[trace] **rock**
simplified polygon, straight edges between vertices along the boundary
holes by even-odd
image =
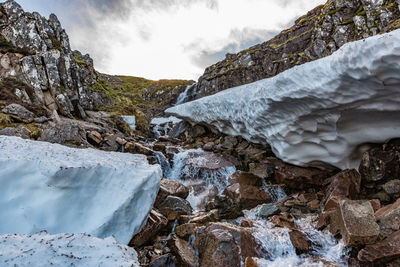
[[[207,143],[203,146],[203,150],[206,151],[213,151],[214,147],[215,147],[215,143],[213,142],[209,142]]]
[[[263,185],[263,181],[260,177],[255,175],[251,173],[247,173],[242,171],[236,171],[233,175],[228,178],[228,181],[232,184],[238,183],[244,185],[250,185],[258,187],[260,187]]]
[[[195,267],[199,266],[197,263],[197,258],[195,254],[190,248],[188,242],[179,238],[175,236],[168,242],[168,244],[172,251],[173,255],[175,255],[177,259],[178,265],[178,266],[187,267]]]
[[[21,125],[20,125],[16,127],[7,127],[1,130],[0,131],[0,135],[11,136],[15,136],[20,137],[24,139],[30,139],[32,132],[28,129],[25,127]]]
[[[219,220],[219,217],[218,210],[214,209],[216,210],[211,210],[211,211],[205,214],[201,215],[199,215],[189,220],[191,221],[188,222],[192,223],[201,224],[205,224],[211,222],[215,222]]]
[[[23,121],[28,123],[32,122],[34,118],[34,114],[28,110],[24,107],[18,104],[11,104],[2,109],[3,114],[4,113],[14,115],[18,118],[19,118]]]
[[[221,196],[217,195],[217,196],[206,204],[206,210],[209,211],[216,209],[218,209],[219,213],[219,217],[222,219],[235,219],[241,215],[242,214],[241,209],[237,203],[235,202],[230,198],[226,196],[222,195]]]
[[[269,194],[262,190],[261,190],[254,186],[248,185],[242,185],[237,183],[230,186],[225,189],[224,193],[243,209],[250,209],[256,207],[257,205],[271,202],[271,198]]]
[[[257,213],[257,217],[264,219],[266,219],[270,217],[271,216],[276,215],[280,213],[280,209],[273,203],[268,203],[270,204],[262,204],[259,209]]]
[[[152,260],[149,265],[149,267],[175,267],[176,265],[175,261],[172,255],[170,254],[166,254],[157,257],[153,259]]]
[[[87,138],[88,142],[95,145],[99,145],[102,141],[103,139],[101,135],[101,134],[96,131],[92,131],[87,134]]]
[[[120,244],[128,244],[133,235],[137,233],[144,224],[155,200],[162,175],[161,166],[149,164],[144,156],[125,153],[108,152],[92,149],[78,149],[50,143],[27,140],[16,137],[0,136],[0,207],[0,234],[12,233],[27,234],[34,234],[40,229],[46,229],[51,233],[86,233],[101,238],[114,236]],[[16,196],[16,187],[20,195],[18,199],[10,195]],[[15,210],[16,200],[19,208]]]
[[[274,178],[277,184],[283,184],[289,188],[297,190],[302,190],[309,186],[322,186],[328,178],[332,176],[333,172],[321,170],[316,168],[306,168],[298,167],[293,165],[287,164],[278,159],[274,158],[269,158],[262,163],[267,164],[275,166],[274,173]]]
[[[385,239],[376,243],[377,244],[368,245],[363,249],[359,252],[357,257],[360,262],[364,264],[369,263],[375,264],[372,266],[389,266],[389,263],[395,260],[400,258],[400,231],[396,231],[389,236]]]
[[[380,203],[379,199],[374,199],[370,200],[370,202],[374,210],[374,212],[378,211],[381,207],[381,203]]]
[[[280,215],[275,215],[271,217],[270,221],[276,225],[276,226],[284,228],[288,228],[292,230],[297,230],[298,228],[297,226],[294,222],[294,218],[291,216],[282,214]]]
[[[289,232],[290,239],[292,243],[296,250],[296,253],[300,255],[300,254],[309,252],[311,249],[311,241],[301,232],[297,230],[292,230],[294,231]]]
[[[328,186],[327,193],[327,199],[332,198],[330,197],[336,196],[345,197],[351,199],[357,199],[358,195],[360,192],[361,177],[359,173],[354,169],[350,170],[346,170],[339,173],[333,177],[331,179],[330,185]]]
[[[400,197],[396,202],[390,205],[385,206],[378,210],[375,214],[376,219],[380,227],[381,235],[385,236],[386,237],[393,233],[394,232],[400,230]]]
[[[250,173],[251,173],[259,177],[264,179],[269,180],[274,178],[275,169],[275,165],[271,163],[266,162],[263,162],[259,163],[252,163],[249,165],[250,169]]]
[[[398,179],[394,179],[396,180],[392,180],[384,184],[382,187],[385,192],[390,195],[399,194],[400,192],[400,180]]]
[[[199,125],[196,125],[196,126],[189,128],[188,133],[191,138],[195,138],[200,137],[206,133],[206,130],[204,129],[205,128]]]
[[[362,177],[366,182],[389,181],[395,178],[400,177],[400,167],[398,163],[400,159],[400,156],[396,147],[392,149],[391,148],[385,149],[382,147],[377,147],[379,148],[374,148],[364,153],[359,167],[359,171]]]
[[[184,223],[186,224],[179,225],[175,228],[175,232],[177,236],[184,239],[192,235],[194,235],[199,227],[200,226],[196,223]]]
[[[220,154],[218,154],[210,152],[191,152],[185,160],[185,165],[188,165],[194,168],[198,168],[208,170],[216,170],[227,167],[232,167],[238,165],[239,165],[239,163],[235,158]]]
[[[238,141],[236,137],[234,136],[226,136],[224,139],[224,143],[221,144],[221,147],[225,149],[229,149],[231,150],[235,148],[235,147],[238,143]]]
[[[86,139],[86,132],[84,128],[77,122],[68,120],[63,120],[58,123],[49,122],[45,127],[42,134],[39,139],[40,141],[44,141],[52,143],[77,146],[88,146],[88,143]]]
[[[262,267],[258,264],[257,264],[256,260],[254,258],[250,257],[246,257],[244,265],[244,267]]]
[[[135,151],[136,153],[143,154],[148,156],[152,156],[154,153],[154,151],[147,147],[143,145],[138,143],[134,143]]]
[[[240,262],[247,257],[256,257],[258,248],[259,247],[251,233],[248,229],[225,223],[212,223],[202,231],[197,233],[194,246],[199,252],[199,260],[200,266],[213,266],[217,267],[221,266],[241,266]]]
[[[393,102],[394,96],[399,93],[391,84],[399,79],[399,65],[394,65],[390,62],[381,63],[384,59],[400,56],[400,31],[397,30],[346,44],[339,48],[338,52],[280,73],[274,77],[250,83],[245,73],[241,73],[246,81],[240,86],[230,88],[222,94],[216,94],[167,109],[166,113],[186,120],[194,124],[206,125],[230,136],[240,136],[251,142],[270,145],[278,158],[293,165],[322,167],[327,168],[334,166],[341,169],[358,167],[361,156],[360,145],[368,143],[379,143],[398,136],[400,128],[400,119],[397,115],[400,109],[400,101]],[[337,25],[334,32],[330,35],[337,47],[351,39],[350,29],[354,25]],[[372,69],[377,73],[397,73],[389,76],[379,77],[378,83],[375,76],[370,74]],[[360,65],[365,66],[355,75],[347,75]],[[281,59],[288,46],[283,40]],[[310,41],[314,32],[308,32],[308,37],[300,36]],[[343,89],[348,93],[343,99]],[[318,24],[313,20],[311,28]],[[307,47],[302,51],[307,55]],[[369,91],[368,97],[364,96],[366,91]],[[304,28],[298,25],[295,29]],[[260,67],[264,72],[266,67]],[[207,88],[214,88],[211,84]],[[368,128],[368,135],[364,130]],[[379,106],[379,112],[375,109]],[[274,39],[271,44],[278,40]],[[314,83],[309,81],[319,81]],[[358,79],[362,76],[363,80]]]
[[[160,188],[155,202],[154,206],[157,207],[169,196],[174,196],[179,197],[183,199],[186,199],[189,194],[189,190],[187,187],[180,183],[175,181],[166,179],[162,179],[161,182]]]
[[[181,215],[188,215],[192,214],[192,207],[191,207],[189,202],[181,198],[173,196],[168,196],[160,205],[159,207],[158,207],[161,214],[162,214],[169,219],[168,220],[172,221],[176,219]]]
[[[379,238],[379,227],[375,220],[373,207],[369,201],[355,200],[341,200],[335,213],[331,217],[331,232],[336,235],[336,230],[339,231],[346,246],[356,246],[374,243]]]
[[[132,239],[129,244],[130,246],[139,247],[146,244],[146,243],[150,241],[158,234],[160,230],[164,230],[162,229],[167,226],[168,222],[168,219],[164,217],[161,213],[154,209],[152,209],[148,217],[147,221],[145,225]]]

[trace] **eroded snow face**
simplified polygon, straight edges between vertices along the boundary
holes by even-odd
[[[45,232],[41,232],[31,236],[23,235],[4,235],[0,236],[0,266],[83,266],[81,267],[91,266],[114,267],[112,266],[131,267],[140,266],[137,259],[137,255],[133,248],[123,245],[118,244],[112,236],[105,239],[101,239],[82,234],[63,234],[51,235]]]
[[[346,44],[332,55],[288,70],[274,77],[226,90],[214,95],[168,109],[166,113],[197,123],[206,123],[229,135],[239,136],[256,143],[269,143],[278,157],[287,162],[302,166],[313,165],[320,166],[320,161],[343,169],[357,166],[364,149],[363,144],[382,142],[400,135],[400,29],[389,33]]]
[[[0,234],[14,233],[19,234],[33,234],[40,231],[45,230],[52,234],[61,233],[84,233],[103,238],[114,235],[118,242],[127,245],[132,236],[139,231],[151,209],[159,188],[162,172],[159,165],[149,165],[145,156],[102,151],[91,149],[75,149],[55,144],[26,140],[15,137],[0,136]]]

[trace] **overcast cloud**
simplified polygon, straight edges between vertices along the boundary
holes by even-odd
[[[303,15],[316,6],[325,2],[325,0],[21,0],[17,0],[26,11],[37,11],[46,16],[53,12],[57,15],[70,37],[72,48],[77,49],[84,53],[88,53],[94,58],[95,66],[99,71],[107,73],[140,76],[152,79],[171,78],[196,79],[203,73],[204,68],[224,58],[226,53],[234,53],[271,38],[293,22],[297,17]]]

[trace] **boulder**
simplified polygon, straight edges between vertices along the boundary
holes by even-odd
[[[389,263],[394,261],[400,259],[400,231],[396,231],[389,236],[385,239],[376,243],[377,244],[368,245],[363,249],[359,252],[357,257],[359,261],[363,264],[371,263],[374,266],[389,266]],[[397,265],[391,265],[394,266],[399,266]]]
[[[227,167],[231,167],[239,165],[239,162],[234,158],[226,155],[218,154],[210,152],[191,152],[186,158],[184,163],[194,168],[204,169],[205,170],[212,171]]]
[[[311,242],[306,236],[306,235],[301,232],[297,230],[292,230],[294,231],[289,232],[290,239],[292,243],[292,244],[296,250],[296,253],[299,254],[310,252],[312,243]]]
[[[382,186],[383,190],[389,195],[396,195],[400,194],[400,181],[399,179],[395,179],[390,181],[389,181]]]
[[[11,104],[2,109],[3,114],[4,113],[13,115],[20,119],[21,121],[28,122],[28,123],[33,121],[34,117],[35,117],[33,113],[28,110],[24,107],[18,104]]]
[[[250,185],[258,187],[261,187],[263,184],[263,179],[258,176],[251,173],[249,173],[241,171],[236,171],[233,175],[228,178],[228,181],[232,184],[238,183],[244,185]]]
[[[331,232],[334,234],[339,231],[346,246],[356,246],[374,243],[379,238],[379,225],[375,221],[374,211],[370,202],[361,200],[341,200],[335,213],[331,217]]]
[[[32,132],[28,129],[25,127],[21,125],[20,125],[16,127],[7,127],[3,129],[0,130],[0,135],[20,137],[24,139],[30,139]]]
[[[152,259],[149,265],[149,267],[175,267],[176,265],[174,257],[170,254],[166,254],[164,255],[158,256]]]
[[[92,131],[87,133],[87,138],[88,142],[94,145],[99,145],[102,141],[103,139],[100,133],[96,131]]]
[[[237,183],[230,186],[225,189],[224,194],[230,198],[242,209],[250,209],[256,207],[257,205],[271,202],[271,196],[266,192],[254,186],[248,185],[244,185]]]
[[[175,220],[181,215],[185,215],[192,214],[193,209],[188,201],[178,197],[172,196],[168,196],[160,205],[158,208],[161,214],[162,214],[170,220]]]
[[[200,266],[208,266],[223,267],[228,266],[237,267],[241,266],[241,261],[248,257],[254,257],[258,256],[257,251],[259,247],[251,233],[248,229],[225,223],[212,223],[202,231],[198,231],[195,241],[194,246],[199,252],[199,260]]]
[[[378,210],[375,214],[376,219],[380,227],[381,234],[386,237],[387,236],[388,236],[394,232],[400,230],[400,197],[395,203],[385,206]]]
[[[168,219],[161,214],[156,210],[152,209],[147,219],[147,221],[145,225],[132,239],[129,244],[130,246],[139,247],[145,244],[150,241],[158,234],[160,230],[164,230],[162,229],[167,226],[168,222]]]
[[[168,245],[170,248],[172,252],[176,257],[178,264],[177,266],[188,267],[197,267],[199,266],[197,262],[198,262],[196,255],[191,249],[187,241],[186,241],[175,236],[173,236],[173,238],[168,241]]]
[[[327,199],[332,197],[337,196],[343,197],[351,199],[357,199],[358,195],[360,192],[361,177],[359,173],[354,169],[346,170],[339,173],[332,177],[329,185],[327,189]]]
[[[219,211],[219,215],[220,219],[235,219],[241,215],[242,214],[240,206],[235,201],[228,197],[224,195],[218,195],[206,204],[206,210],[209,211],[216,209]]]
[[[175,232],[178,237],[185,239],[190,236],[196,233],[196,232],[199,227],[200,226],[196,223],[184,223],[186,224],[179,225],[175,228]]]
[[[195,216],[196,217],[191,218],[189,222],[192,223],[201,224],[205,224],[211,222],[215,222],[219,220],[219,212],[216,208],[215,210],[212,210],[204,214]]]
[[[175,181],[166,179],[162,179],[161,182],[160,188],[155,202],[154,206],[157,207],[169,196],[174,196],[179,197],[183,199],[186,199],[189,194],[189,190],[187,187],[180,183]]]

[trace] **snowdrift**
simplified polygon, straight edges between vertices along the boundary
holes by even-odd
[[[346,44],[330,56],[292,68],[274,77],[226,90],[211,96],[170,108],[165,113],[196,123],[208,124],[229,135],[239,136],[256,143],[269,143],[278,157],[287,162],[302,166],[313,165],[320,166],[321,162],[343,168],[354,167],[358,165],[363,145],[369,143],[380,143],[388,139],[400,136],[400,29],[389,33]]]
[[[117,241],[123,244],[128,244],[133,234],[137,233],[143,225],[152,206],[158,191],[162,173],[160,165],[149,165],[145,156],[102,151],[91,149],[76,149],[54,144],[25,140],[15,137],[0,136],[0,234],[32,234],[46,229],[50,234],[65,233],[84,233],[103,238],[113,235]]]

